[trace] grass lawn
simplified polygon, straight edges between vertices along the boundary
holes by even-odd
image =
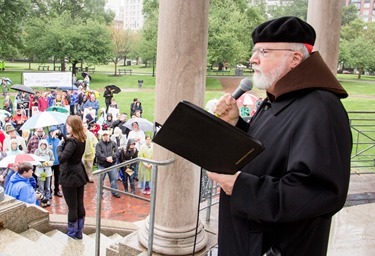
[[[152,121],[154,120],[154,99],[155,77],[151,75],[153,71],[153,67],[137,66],[123,66],[123,63],[119,63],[118,68],[132,69],[136,74],[130,75],[114,75],[114,63],[110,63],[106,65],[95,66],[95,73],[91,73],[92,80],[90,84],[90,88],[97,91],[102,94],[106,85],[110,84],[114,84],[120,87],[124,91],[114,96],[122,112],[130,113],[130,104],[134,98],[139,98],[142,103],[144,111],[144,117]],[[342,101],[348,111],[366,111],[375,110],[370,106],[375,106],[375,76],[362,76],[361,80],[357,80],[357,75],[349,74],[339,74],[338,78],[341,83],[348,92],[350,96]],[[22,84],[22,72],[39,72],[38,67],[41,63],[32,63],[29,70],[29,63],[17,62],[6,62],[6,71],[0,71],[0,77],[7,77],[11,79],[14,84]],[[219,81],[215,78],[207,77],[206,82],[206,87],[205,102],[211,99],[218,98],[223,94],[222,88]],[[265,93],[254,88],[254,92],[261,96]],[[103,97],[99,97],[100,106],[105,106]],[[143,87],[138,89],[138,80],[143,80]],[[76,78],[82,79],[79,71]],[[49,64],[51,70],[54,64]],[[142,73],[149,73],[149,75],[139,74]]]
[[[142,102],[143,110],[143,117],[153,122],[154,121],[155,83],[155,78],[152,74],[152,67],[136,66],[117,66],[120,68],[132,69],[135,73],[131,75],[114,76],[114,64],[95,66],[95,73],[91,73],[92,80],[90,84],[90,88],[98,91],[101,95],[98,99],[102,107],[105,106],[102,95],[105,86],[111,84],[115,84],[121,88],[122,92],[114,96],[122,112],[130,113],[130,104],[134,98],[138,98]],[[357,80],[357,75],[345,74],[338,74],[338,79],[349,94],[349,97],[342,101],[348,112],[353,111],[371,111],[375,112],[375,76],[362,76],[361,80]],[[0,77],[9,77],[13,82],[13,84],[22,84],[22,72],[38,72],[39,63],[33,63],[30,71],[28,63],[6,63],[6,71],[0,71]],[[206,83],[205,102],[211,99],[218,98],[224,94],[220,83],[215,77],[206,77]],[[373,138],[375,132],[366,131],[368,136],[364,136],[353,127],[353,139],[358,140],[353,143],[359,142],[353,150],[353,154],[365,150],[370,147],[368,143],[374,143],[369,138]],[[374,121],[374,114],[350,114],[350,118],[365,119],[371,118]],[[265,96],[264,92],[254,88],[253,92],[261,97]],[[138,89],[138,80],[143,80],[143,87]],[[375,154],[367,151],[371,162]],[[358,128],[362,129],[361,124],[368,121],[359,120]],[[82,79],[79,72],[76,78]],[[15,91],[11,90],[13,95],[15,95]],[[368,127],[374,127],[374,123]],[[50,64],[50,69],[52,68],[52,64]],[[41,90],[46,90],[42,87]],[[368,170],[373,170],[373,167]],[[147,73],[150,75],[143,75]]]

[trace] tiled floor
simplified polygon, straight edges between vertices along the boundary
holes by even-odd
[[[123,221],[132,222],[145,219],[149,214],[150,206],[149,202],[126,195],[121,195],[121,198],[114,198],[109,190],[105,190],[103,195],[101,215],[103,219],[119,220]],[[85,201],[86,217],[96,217],[96,201],[97,181],[94,177],[94,183],[88,183],[85,187]],[[54,196],[51,200],[51,206],[44,208],[52,214],[60,214],[67,215],[68,209],[63,197],[61,198]],[[150,199],[150,195],[143,195],[135,183],[136,191],[135,195]],[[118,189],[124,191],[124,187],[121,181],[117,180]],[[109,181],[107,176],[105,182],[105,186],[109,186]]]

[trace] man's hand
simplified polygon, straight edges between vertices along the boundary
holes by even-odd
[[[112,156],[108,156],[107,158],[106,156],[106,161],[110,163],[114,162],[113,161],[113,160]]]
[[[217,103],[215,108],[214,110],[214,114],[219,117],[223,120],[233,125],[233,126],[237,124],[239,117],[239,110],[235,99],[228,93],[227,93],[221,97]]]
[[[222,174],[220,174],[212,172],[207,171],[207,174],[209,178],[219,183],[220,186],[225,193],[230,196],[231,195],[233,190],[234,184],[238,176],[241,172],[239,171],[232,175]]]

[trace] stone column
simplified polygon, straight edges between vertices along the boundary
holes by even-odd
[[[208,34],[208,14],[209,0],[160,0],[159,7],[158,38],[156,74],[155,105],[155,121],[163,124],[179,101],[186,100],[203,107],[205,89]],[[200,168],[155,144],[153,158],[158,161],[177,158],[173,164],[159,168],[157,180],[155,223],[153,245],[153,251],[159,253],[167,255],[181,255],[192,254],[194,245],[194,239],[199,199],[200,173]],[[207,236],[202,224],[199,223],[196,245],[196,251],[203,249],[207,242]],[[149,226],[148,217],[138,232],[138,239],[146,248],[148,243]]]
[[[338,61],[339,43],[340,36],[341,18],[342,13],[343,1],[339,0],[332,1],[322,0],[315,0],[313,1],[309,1],[308,6],[307,22],[313,26],[317,34],[317,38],[315,43],[314,50],[319,51],[325,61],[332,72],[335,76],[337,72]]]

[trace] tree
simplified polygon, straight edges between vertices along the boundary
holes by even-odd
[[[115,15],[112,11],[104,9],[105,5],[105,0],[43,0],[45,1],[32,0],[33,8],[34,15],[41,18],[44,17],[49,19],[54,17],[61,16],[68,13],[71,20],[79,19],[83,21],[92,20],[96,20],[100,22],[108,25],[112,22]]]
[[[342,16],[341,25],[344,26],[348,24],[356,19],[358,19],[358,14],[357,7],[353,4],[352,4],[348,6],[344,6],[342,12]]]
[[[251,44],[251,34],[254,27],[262,18],[257,7],[250,7],[240,0],[233,1],[231,0],[212,0],[210,6],[209,20],[208,37],[208,62],[211,66],[218,64],[220,71],[224,67],[224,63],[231,65],[237,64],[243,62],[247,62],[249,56]]]
[[[295,16],[301,18],[302,20],[306,20],[307,16],[308,0],[280,0],[280,5],[269,9],[268,11],[272,18],[276,18],[284,16]]]
[[[358,74],[358,79],[361,79],[361,74],[362,76],[363,71],[371,67],[374,67],[375,57],[375,51],[373,47],[374,42],[367,40],[364,36],[360,36],[360,37],[355,38],[351,43],[349,50],[351,58],[348,59],[348,64],[353,66],[357,68]]]
[[[143,29],[141,33],[141,39],[142,37],[141,43],[139,49],[140,56],[146,65],[147,67],[148,61],[152,61],[154,64],[156,59],[157,45],[157,34],[158,22],[159,4],[159,0],[144,0],[143,12],[145,20]]]
[[[373,71],[375,67],[375,51],[373,47],[375,40],[375,28],[374,24],[370,23],[365,23],[361,20],[357,18],[353,20],[347,24],[342,26],[341,32],[341,36],[339,52],[339,63],[343,66],[349,66],[352,68],[356,68],[358,72],[358,79],[361,79],[361,76],[364,71],[367,70]]]
[[[343,39],[347,40],[351,40],[361,35],[363,32],[364,27],[366,27],[366,23],[360,19],[358,18],[354,20],[345,25],[341,26],[340,37]]]
[[[22,38],[23,30],[23,26],[31,8],[29,0],[14,0],[10,1],[0,0],[0,57],[14,57],[18,52],[18,48],[22,48],[23,42]]]
[[[120,27],[112,26],[110,29],[111,36],[113,47],[113,54],[112,61],[115,65],[115,75],[117,75],[117,66],[119,61],[123,58],[126,60],[127,56],[131,51],[131,47],[133,44],[133,35],[131,31],[129,30],[124,30]]]
[[[49,58],[60,59],[64,64],[66,57],[72,65],[74,74],[76,64],[85,62],[89,64],[94,64],[107,63],[111,56],[112,47],[109,32],[106,26],[96,21],[90,20],[83,22],[79,17],[74,20],[69,18],[70,14],[65,14],[49,20],[38,18],[31,19],[27,28],[27,33],[25,37],[27,42],[27,46],[26,51],[30,57],[32,55],[37,57],[42,61],[47,61]]]

